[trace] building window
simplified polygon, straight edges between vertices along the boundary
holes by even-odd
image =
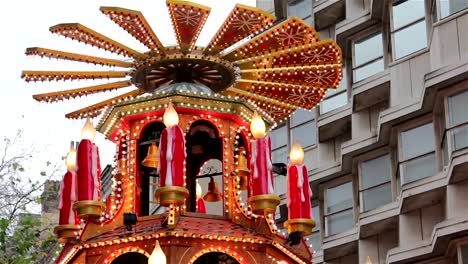
[[[452,96],[448,97],[448,116],[447,137],[449,137],[450,142],[451,150],[455,151],[464,148],[468,147],[468,117],[466,109],[468,102],[468,91]]]
[[[402,183],[403,184],[411,182],[434,175],[436,171],[436,161],[433,123],[427,123],[427,124],[401,132],[400,137],[399,169]]]
[[[314,228],[313,227],[312,232],[313,233],[308,236],[309,241],[312,245],[313,250],[320,250],[322,247],[322,242],[320,232],[321,223],[320,218],[319,207],[317,204],[316,206],[312,206],[312,210],[313,218],[314,219],[316,224]]]
[[[290,122],[291,127],[293,127],[304,123],[310,121],[314,120],[315,116],[314,111],[307,110],[299,108],[291,115]]]
[[[391,8],[392,18],[392,37],[394,58],[398,59],[413,53],[426,47],[427,47],[427,33],[425,17],[425,10],[424,1],[418,0],[409,0],[405,1],[399,1],[393,4]]]
[[[320,113],[321,115],[338,108],[347,104],[348,103],[347,88],[346,68],[344,66],[342,70],[342,75],[343,77],[341,81],[339,86],[335,89],[329,89],[326,94],[325,93],[324,99],[320,104],[319,109],[320,107]]]
[[[325,198],[325,207],[324,205],[325,213],[325,232],[327,236],[335,235],[336,234],[341,233],[350,229],[354,226],[353,202],[352,187],[352,181],[343,184],[326,189]]]
[[[288,139],[287,126],[282,126],[270,132],[269,135],[271,139],[272,145],[272,162],[275,163],[283,163],[287,164],[288,158],[288,145],[287,147]]]
[[[295,1],[290,1],[288,4],[288,17],[296,16],[304,20],[306,20],[310,17],[311,19],[312,15],[312,0],[293,0]]]
[[[353,82],[357,82],[384,70],[383,45],[382,33],[377,33],[359,40],[354,43],[353,48]]]
[[[361,211],[363,212],[375,209],[392,201],[392,197],[391,178],[392,172],[390,155],[388,154],[369,160],[360,163],[360,191]]]
[[[458,12],[464,9],[468,8],[468,1],[464,0],[440,0],[440,8],[441,18],[444,18],[448,16]]]
[[[316,123],[314,122],[309,122],[298,126],[291,129],[291,135],[292,143],[299,141],[301,145],[303,148],[307,148],[316,144]]]

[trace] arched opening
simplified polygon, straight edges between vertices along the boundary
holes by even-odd
[[[142,165],[143,160],[145,159],[148,153],[148,150],[152,143],[156,143],[158,147],[160,136],[165,127],[165,125],[161,122],[152,122],[143,128],[137,143],[138,144],[137,155],[137,185],[138,187],[136,196],[138,202],[139,197],[139,210],[137,210],[140,216],[145,216],[153,214],[157,212],[159,205],[154,202],[154,193],[159,184],[159,176],[156,172],[156,168],[147,167]]]
[[[236,157],[238,174],[239,180],[240,191],[239,195],[243,204],[245,204],[249,196],[249,186],[250,174],[242,172],[241,170],[249,170],[249,159],[248,150],[249,146],[246,138],[243,133],[237,133],[234,147],[234,157]]]
[[[148,257],[147,257],[143,254],[136,252],[128,252],[130,253],[126,253],[119,256],[112,261],[111,264],[127,264],[131,263],[134,264],[147,264],[148,262]]]
[[[218,130],[216,128],[212,123],[204,120],[198,120],[192,124],[186,137],[187,162],[186,166],[187,186],[190,192],[188,202],[188,207],[189,211],[194,212],[196,211],[196,206],[197,202],[196,195],[196,181],[201,168],[206,161],[213,159],[222,160],[222,140],[219,136]],[[218,187],[222,190],[222,184]]]
[[[241,263],[228,254],[227,254],[223,252],[210,252],[205,254],[204,254],[197,258],[193,263],[194,264],[217,264],[221,263],[232,264],[239,264]]]
[[[223,179],[222,174],[223,170],[222,165],[222,161],[218,159],[211,159],[203,163],[197,176],[198,183],[201,188],[201,197],[202,201],[205,206],[207,214],[219,215],[223,215],[223,188],[222,190],[223,183]],[[211,199],[216,196],[213,190],[215,190],[219,192],[221,200],[217,201],[212,201]],[[210,185],[218,187],[217,188],[210,190],[209,187]],[[216,184],[210,183],[212,181]]]

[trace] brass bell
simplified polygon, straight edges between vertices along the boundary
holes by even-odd
[[[246,190],[248,189],[249,181],[250,171],[247,167],[247,160],[243,153],[242,152],[239,154],[238,163],[238,168],[237,166],[239,181],[238,183],[240,191],[241,190]]]
[[[208,191],[203,198],[205,201],[210,202],[216,202],[222,200],[222,194],[219,192],[217,184],[213,179],[214,178],[210,177],[210,181],[208,185]]]
[[[159,163],[158,150],[158,146],[157,148],[156,143],[153,142],[149,148],[148,149],[148,153],[146,157],[142,162],[142,165],[146,167],[153,168],[157,168]]]

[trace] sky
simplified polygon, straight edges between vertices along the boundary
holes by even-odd
[[[40,171],[45,161],[62,162],[61,158],[68,152],[70,140],[79,141],[84,120],[71,120],[64,118],[65,114],[128,91],[133,88],[126,88],[111,92],[50,104],[37,102],[32,98],[33,94],[78,88],[104,83],[108,81],[77,81],[34,83],[27,83],[20,78],[21,70],[106,70],[110,68],[60,60],[42,59],[34,57],[27,57],[24,53],[27,47],[41,47],[97,56],[128,60],[126,58],[53,34],[49,31],[49,27],[62,23],[80,23],[100,33],[139,51],[146,51],[146,48],[99,11],[99,6],[111,6],[122,7],[141,11],[163,44],[169,46],[177,43],[164,0],[83,0],[79,1],[45,0],[38,1],[24,0],[8,1],[2,5],[3,12],[0,17],[1,47],[0,51],[2,80],[1,85],[0,107],[1,115],[0,136],[12,137],[19,128],[23,130],[22,148],[35,148],[35,159],[28,166],[33,170]],[[192,1],[211,7],[211,13],[196,45],[205,46],[209,41],[236,3],[254,6],[255,0],[194,0]],[[95,142],[100,149],[101,167],[112,163],[116,146],[98,133]],[[92,123],[97,124],[96,118]]]

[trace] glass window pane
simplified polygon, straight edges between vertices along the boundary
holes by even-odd
[[[316,230],[320,230],[320,222],[321,224],[320,217],[319,206],[313,206],[312,208],[312,212],[313,218],[316,224],[317,225],[313,228],[314,232]]]
[[[458,150],[463,148],[468,147],[468,125],[466,125],[464,126],[455,128],[451,131],[452,137],[452,149],[454,150]]]
[[[311,15],[312,13],[312,1],[310,0],[299,0],[288,3],[288,17],[295,16],[299,17],[301,19]]]
[[[449,120],[449,125],[450,127],[458,125],[463,123],[468,122],[467,108],[468,102],[468,91],[455,95],[448,98]]]
[[[340,94],[329,98],[324,99],[320,104],[320,114],[324,114],[328,112],[336,109],[347,104],[348,102],[348,97],[346,91],[345,91]]]
[[[301,146],[304,148],[314,145],[316,142],[316,125],[315,121],[312,121],[305,124],[296,127],[292,129],[291,128],[291,133],[292,143],[296,143],[296,140],[300,142]]]
[[[384,62],[383,58],[376,61],[361,67],[354,70],[355,77],[354,82],[357,82],[371,76],[380,72],[384,70]]]
[[[403,184],[411,182],[428,177],[434,175],[436,170],[436,166],[435,153],[431,153],[431,154],[423,156],[419,158],[409,161],[405,162],[401,164],[401,168],[403,175]]]
[[[291,127],[298,125],[311,120],[314,119],[315,115],[315,112],[313,111],[300,108],[298,108],[292,115],[290,119],[291,125]]]
[[[367,38],[366,38],[355,43],[354,48],[354,66],[356,67],[379,57],[383,56],[382,34],[380,33]]]
[[[428,123],[419,127],[414,128],[401,133],[401,138],[402,158],[399,160],[402,161],[424,154],[432,151],[435,149],[434,136],[434,129],[432,123]]]
[[[464,0],[440,0],[441,16],[443,18],[450,15],[462,10],[466,8],[468,8],[468,1]]]
[[[321,237],[320,232],[317,231],[308,236],[309,240],[309,243],[312,244],[312,249],[318,251],[316,250],[320,250],[322,247]]]
[[[393,34],[395,47],[394,46],[396,60],[410,54],[427,47],[427,39],[426,24],[424,20],[401,30],[396,32]]]
[[[275,193],[278,195],[282,195],[286,193],[287,179],[288,178],[281,175],[278,175],[274,177],[274,183]]]
[[[390,203],[392,200],[391,184],[389,183],[382,185],[366,190],[362,192],[362,199],[363,207],[364,211],[367,211],[375,209],[383,205]]]
[[[288,149],[287,147],[283,147],[272,151],[272,162],[275,163],[283,163],[287,164],[288,162]]]
[[[286,126],[282,126],[282,127],[277,128],[267,134],[270,136],[270,137],[272,145],[272,149],[274,149],[287,145],[287,139],[288,141],[287,132],[287,128]]]
[[[327,91],[324,97],[327,98],[346,90],[347,88],[347,78],[346,69],[344,65],[343,64],[342,71],[342,79],[340,83],[336,89],[331,88],[327,90]]]
[[[393,19],[393,29],[395,30],[401,27],[409,24],[425,16],[425,12],[424,1],[418,0],[410,0],[402,2],[392,5]]]
[[[313,169],[318,168],[318,163],[317,165],[318,160],[317,155],[317,148],[315,148],[305,151],[304,152],[304,160],[303,162],[305,166],[306,166],[308,170],[312,170]]]
[[[332,215],[326,217],[328,236],[336,234],[341,233],[350,229],[354,226],[353,210],[351,209],[349,210]]]
[[[337,186],[336,187],[328,188],[326,194],[327,214],[349,208],[353,206],[352,195],[352,182],[348,182]]]
[[[361,163],[361,189],[364,189],[387,182],[391,180],[391,165],[389,153],[385,155],[371,160],[369,160]]]

